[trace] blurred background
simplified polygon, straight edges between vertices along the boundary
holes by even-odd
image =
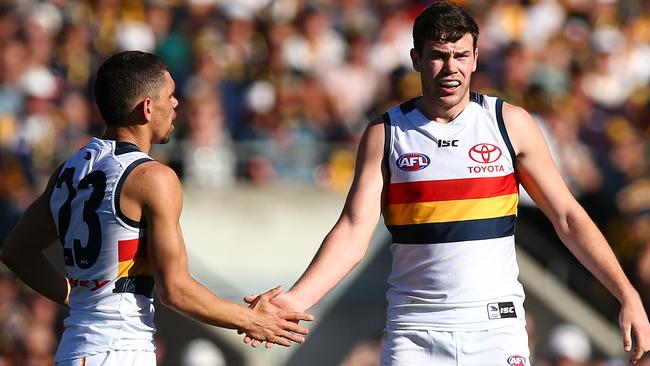
[[[419,78],[410,65],[412,20],[432,1],[375,0],[0,0],[0,244],[41,189],[52,170],[94,136],[101,136],[103,123],[93,102],[94,71],[105,58],[118,51],[134,49],[157,53],[169,64],[180,102],[175,134],[170,144],[154,147],[151,155],[174,168],[183,183],[186,197],[182,221],[193,274],[219,295],[235,301],[281,283],[287,288],[297,279],[340,212],[353,172],[356,145],[368,121],[392,105],[420,95]],[[650,192],[648,139],[650,132],[650,0],[467,0],[456,2],[467,8],[480,24],[479,67],[472,79],[474,91],[498,96],[531,112],[544,132],[558,166],[571,189],[607,237],[630,278],[650,305]],[[158,305],[158,364],[195,366],[246,365],[321,365],[378,366],[378,348],[384,324],[386,278],[390,267],[389,236],[380,222],[367,257],[343,283],[312,310],[319,317],[306,344],[288,349],[249,349],[233,332],[204,327]],[[526,302],[532,359],[535,365],[624,365],[617,325],[618,302],[570,256],[536,206],[522,193],[517,237],[521,277],[528,294]],[[51,365],[66,311],[28,290],[6,270],[0,271],[0,365]],[[60,248],[54,245],[51,258],[56,261]]]

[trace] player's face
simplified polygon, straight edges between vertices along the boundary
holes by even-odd
[[[415,70],[420,72],[423,94],[427,99],[436,101],[443,108],[450,109],[464,102],[468,98],[471,74],[476,70],[478,51],[474,49],[472,36],[468,33],[456,42],[445,42],[425,41],[421,55],[415,49],[411,50],[411,56]]]
[[[154,132],[154,143],[164,144],[168,142],[171,134],[174,128],[173,122],[176,117],[175,109],[178,104],[178,100],[174,97],[175,84],[169,72],[165,71],[164,76],[165,79],[163,85],[160,89],[157,98],[153,102],[154,110],[155,110],[153,122]]]

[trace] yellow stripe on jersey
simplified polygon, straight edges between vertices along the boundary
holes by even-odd
[[[486,198],[440,201],[387,205],[384,212],[384,216],[386,225],[407,225],[429,223],[439,223],[483,219],[501,217],[512,215],[516,215],[517,211],[518,197],[517,193],[506,195]]]
[[[150,275],[152,274],[146,257],[136,257],[135,259],[119,262],[118,267],[118,278],[143,274]]]

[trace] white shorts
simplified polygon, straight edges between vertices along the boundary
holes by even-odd
[[[529,358],[528,337],[523,324],[519,326],[511,326],[490,330],[465,332],[420,330],[386,330],[382,342],[381,366],[425,366],[429,365],[442,366],[530,366]]]
[[[55,363],[55,366],[129,366],[133,365],[142,366],[156,366],[156,359],[155,352],[151,351],[133,350],[115,350],[111,351],[105,352],[79,358],[61,361]]]

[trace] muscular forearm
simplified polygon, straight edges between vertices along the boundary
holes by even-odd
[[[251,310],[246,307],[225,300],[218,297],[191,277],[182,282],[179,282],[175,285],[168,285],[166,290],[160,292],[160,298],[163,303],[188,316],[198,321],[215,326],[232,329],[249,329],[252,318]]]
[[[306,271],[296,283],[289,292],[300,306],[299,310],[303,311],[310,308],[343,279],[359,262],[365,254],[372,231],[354,233],[350,231],[350,225],[343,224],[335,226],[325,239]]]
[[[68,306],[69,286],[68,281],[53,265],[42,252],[29,253],[24,251],[18,252],[11,252],[3,251],[1,259],[3,263],[15,273],[26,285],[47,298],[64,306]],[[28,263],[25,261],[29,258]]]
[[[9,235],[2,248],[0,259],[26,284],[40,294],[62,305],[67,306],[70,289],[68,281],[63,274],[59,272],[44,254],[43,251],[54,243],[58,237],[49,209],[49,198],[53,184],[52,178],[45,192],[31,204]]]
[[[606,240],[582,208],[576,208],[566,215],[565,219],[560,221],[560,225],[556,225],[558,234],[565,244],[582,264],[621,302],[639,296],[624,273],[616,257]]]

